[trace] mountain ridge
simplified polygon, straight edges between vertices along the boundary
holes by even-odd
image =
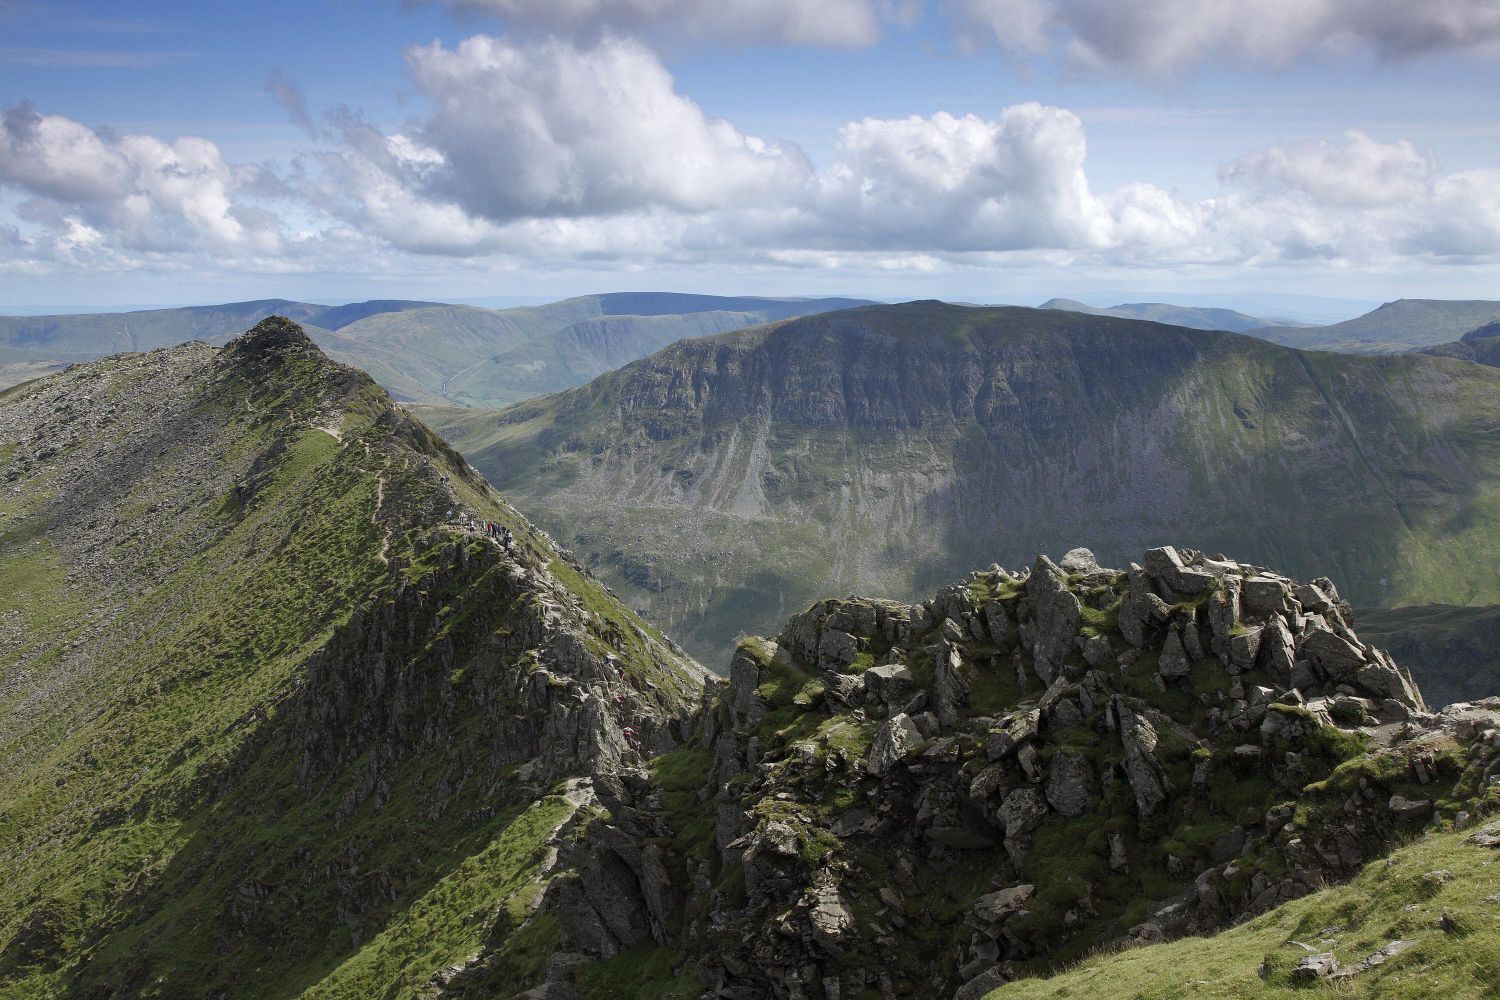
[[[199,343],[88,363],[0,395],[0,567],[6,586],[0,601],[0,863],[13,875],[0,890],[0,995],[264,996],[258,968],[273,961],[281,988],[327,996],[415,976],[411,989],[471,950],[495,958],[494,990],[533,974],[525,960],[555,928],[527,908],[551,877],[546,845],[593,809],[585,780],[594,768],[674,746],[702,685],[703,670],[625,609],[361,372],[331,363],[296,324],[274,316],[220,350]],[[421,900],[463,890],[487,916],[432,928]],[[389,970],[388,942],[416,937],[443,949],[432,965]],[[479,530],[482,520],[505,525],[508,541]]]
[[[1438,551],[1457,557],[1456,538],[1437,528],[1449,509],[1482,511],[1497,461],[1489,432],[1500,405],[1500,380],[1483,368],[1418,356],[1372,358],[1295,352],[1252,337],[1056,311],[918,303],[847,310],[682,343],[576,389],[491,414],[420,410],[473,462],[659,621],[710,660],[722,656],[736,622],[765,626],[821,592],[873,591],[904,599],[969,568],[964,553],[977,547],[1007,559],[1081,539],[1109,559],[1168,534],[1199,531],[1198,543],[1306,572],[1302,554],[1317,551],[1361,604],[1396,603],[1404,592],[1459,604],[1485,601],[1495,582],[1455,590]],[[1468,521],[1467,543],[1487,547],[1482,519]],[[1352,504],[1368,529],[1355,534],[1346,513]]]

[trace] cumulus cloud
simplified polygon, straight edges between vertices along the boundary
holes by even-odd
[[[974,44],[997,44],[1014,52],[1037,53],[1058,49],[1079,63],[1099,68],[1123,67],[1155,76],[1225,56],[1277,67],[1314,52],[1370,51],[1386,59],[1452,52],[1470,52],[1488,56],[1500,55],[1500,6],[1490,0],[1135,0],[1127,4],[1110,0],[944,0],[965,39]]]
[[[41,114],[25,103],[0,113],[0,183],[29,196],[18,209],[23,219],[52,227],[69,246],[83,247],[107,239],[123,246],[143,250],[171,250],[204,245],[260,253],[276,253],[281,247],[274,216],[236,195],[266,184],[258,168],[228,164],[214,142],[189,136],[169,142],[148,135],[115,136],[62,116]]]
[[[753,198],[781,197],[804,178],[809,165],[796,148],[746,135],[724,119],[709,118],[694,102],[676,92],[670,75],[652,53],[634,41],[609,38],[585,49],[556,39],[526,46],[505,38],[475,36],[450,51],[437,44],[409,52],[411,75],[434,109],[417,136],[434,158],[433,188],[494,220],[541,216],[605,215],[647,206],[697,212]]]
[[[463,258],[469,266],[630,268],[664,263],[917,270],[947,266],[1090,263],[1104,266],[1273,265],[1306,260],[1381,267],[1402,259],[1500,259],[1500,170],[1445,171],[1431,151],[1359,132],[1252,152],[1221,166],[1215,197],[1191,201],[1142,179],[1105,190],[1090,185],[1084,124],[1069,110],[1029,102],[982,114],[937,114],[849,121],[837,131],[828,161],[815,165],[793,144],[754,136],[686,98],[654,54],[637,42],[610,36],[587,43],[476,37],[451,48],[432,44],[407,55],[421,113],[393,128],[343,108],[313,116],[292,81],[273,75],[267,85],[311,135],[316,147],[281,171],[229,162],[208,139],[118,135],[22,105],[0,117],[0,186],[20,195],[0,224],[0,257],[110,268],[196,255],[342,270],[398,259]]]
[[[902,5],[876,0],[446,0],[451,7],[497,15],[511,25],[539,28],[554,32],[579,33],[619,32],[738,44],[763,43],[834,46],[869,46],[881,35],[881,10],[895,20],[904,16]]]
[[[1381,142],[1360,131],[1349,131],[1342,138],[1280,146],[1238,158],[1220,168],[1221,196],[1213,205],[1209,220],[1225,246],[1222,251],[1229,257],[1253,260],[1315,258],[1367,263],[1411,255],[1445,257],[1479,256],[1500,253],[1500,169],[1444,172],[1435,156],[1405,141]]]
[[[430,111],[390,133],[343,109],[324,117],[318,175],[302,188],[309,199],[355,232],[412,253],[607,262],[764,261],[793,267],[856,260],[869,267],[921,268],[964,258],[995,263],[1017,256],[1149,265],[1180,263],[1272,263],[1310,259],[1365,261],[1500,253],[1500,187],[1486,171],[1445,173],[1431,152],[1353,131],[1338,139],[1275,147],[1224,164],[1216,198],[1187,201],[1144,180],[1097,192],[1089,184],[1085,127],[1069,110],[1032,103],[1006,107],[993,116],[945,114],[850,121],[838,131],[829,163],[816,167],[794,146],[749,135],[683,96],[656,56],[638,43],[608,36],[589,44],[555,40],[527,42],[478,36],[450,49],[436,44],[410,51],[411,76]]]

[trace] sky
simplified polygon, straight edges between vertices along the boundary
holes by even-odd
[[[385,296],[518,303],[620,289],[1033,303],[1058,294],[1100,303],[1168,298],[1311,316],[1400,297],[1500,298],[1500,5],[1491,0],[687,0],[284,0],[74,4],[0,0],[0,310],[75,309],[282,297],[334,302]]]

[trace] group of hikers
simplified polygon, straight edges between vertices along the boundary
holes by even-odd
[[[483,525],[484,534],[488,537],[495,538],[503,548],[510,549],[514,540],[512,532],[510,528],[491,521],[485,521]]]

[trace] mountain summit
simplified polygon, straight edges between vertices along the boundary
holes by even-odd
[[[874,592],[909,600],[973,568],[976,552],[1011,564],[1082,542],[1115,563],[1166,539],[1180,537],[1306,576],[1330,574],[1359,606],[1435,601],[1463,604],[1500,599],[1500,538],[1489,515],[1500,481],[1500,371],[1421,356],[1371,358],[1295,351],[1246,336],[1054,310],[970,307],[919,302],[840,311],[682,343],[581,387],[492,414],[441,410],[430,419],[496,484],[709,662],[722,662],[741,629],[773,630],[787,614],[827,593]]]

